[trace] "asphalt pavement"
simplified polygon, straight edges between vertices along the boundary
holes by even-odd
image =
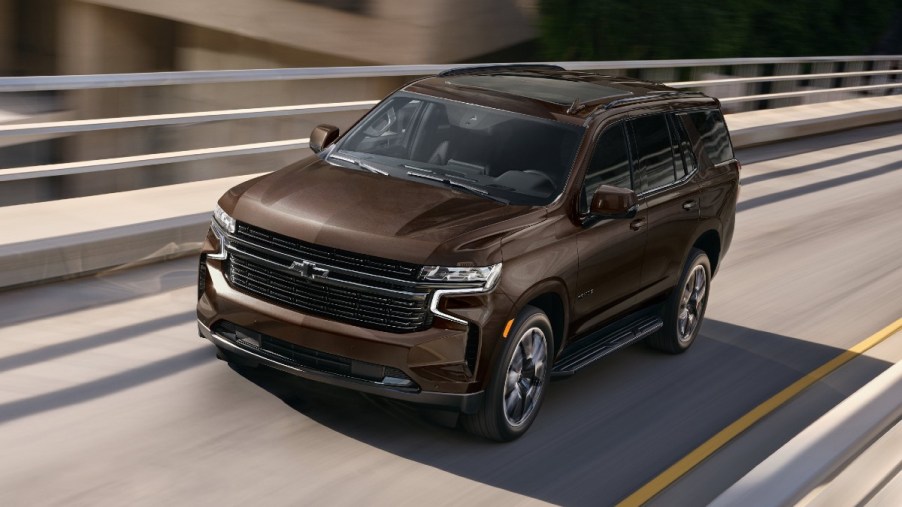
[[[196,263],[190,258],[0,293],[0,505],[443,505],[612,504],[625,497],[733,421],[806,374],[902,315],[902,126],[899,122],[740,151],[743,185],[733,245],[712,285],[710,304],[700,338],[688,355],[668,356],[638,344],[605,359],[569,379],[553,383],[537,421],[526,437],[509,444],[492,443],[427,422],[409,406],[313,383],[265,370],[235,369],[214,358],[213,346],[197,337],[194,315]],[[818,417],[902,357],[902,339],[898,335],[847,365],[728,445],[652,501],[661,505],[704,504]]]

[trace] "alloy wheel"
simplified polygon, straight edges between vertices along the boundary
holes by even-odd
[[[529,420],[539,401],[545,382],[545,370],[547,362],[547,343],[545,334],[539,327],[531,327],[521,334],[508,366],[503,393],[503,405],[505,418],[510,425],[516,427]]]
[[[684,343],[691,340],[700,322],[704,307],[707,288],[707,273],[704,265],[696,265],[687,278],[682,291],[677,322],[677,335],[680,341]]]

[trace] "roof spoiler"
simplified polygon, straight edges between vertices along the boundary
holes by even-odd
[[[514,71],[532,71],[555,70],[561,71],[566,70],[562,67],[557,65],[545,64],[504,64],[500,65],[488,65],[480,66],[460,67],[447,70],[437,74],[438,77],[445,77],[462,75],[490,73]]]
[[[708,96],[701,92],[695,91],[654,91],[644,95],[643,95],[618,99],[610,102],[604,106],[605,110],[615,107],[627,104],[641,102],[652,101],[669,97],[679,97],[681,96],[689,98],[694,97],[704,97],[708,98]]]

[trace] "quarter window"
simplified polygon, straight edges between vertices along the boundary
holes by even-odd
[[[673,153],[666,117],[662,114],[657,114],[638,118],[631,121],[636,144],[639,169],[644,176],[643,190],[652,189],[667,185],[676,181]]]
[[[587,210],[591,197],[600,185],[607,185],[629,189],[633,188],[631,176],[631,167],[623,124],[618,124],[604,131],[598,141],[586,175],[581,204],[583,211]]]
[[[734,159],[732,147],[722,114],[715,109],[679,114],[687,128],[696,130],[701,140],[704,151],[712,164],[717,164]]]
[[[697,168],[697,163],[694,155],[692,149],[688,134],[682,121],[678,118],[671,116],[671,127],[672,125],[671,135],[674,143],[675,155],[675,159],[677,167],[677,178],[679,179],[694,172]]]

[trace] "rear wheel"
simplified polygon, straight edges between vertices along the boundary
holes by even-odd
[[[539,309],[528,305],[516,319],[515,326],[506,340],[504,350],[492,374],[480,412],[470,415],[463,415],[461,422],[467,431],[493,440],[508,441],[518,438],[527,431],[534,420],[542,403],[550,376],[550,354],[553,349],[553,336],[549,318]]]
[[[673,354],[682,353],[691,346],[698,334],[703,319],[707,304],[711,274],[711,265],[706,253],[698,249],[692,249],[686,263],[678,285],[674,288],[664,311],[664,325],[662,329],[647,339],[647,343],[653,347]]]

